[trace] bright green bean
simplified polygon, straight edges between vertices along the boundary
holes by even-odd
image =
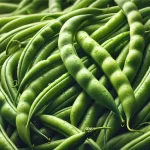
[[[123,10],[123,11],[127,17],[130,28],[130,40],[129,53],[126,59],[125,65],[123,71],[127,77],[130,82],[132,82],[136,75],[141,63],[142,59],[143,52],[145,43],[144,38],[144,27],[142,22],[142,18],[141,15],[136,6],[134,3],[128,0],[115,0],[115,1]]]

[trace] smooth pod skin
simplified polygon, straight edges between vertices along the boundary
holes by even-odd
[[[83,116],[83,115],[89,107],[89,106],[92,102],[91,96],[90,98],[85,91],[81,92],[80,94],[75,101],[72,107],[70,119],[71,119],[71,123],[76,126],[80,123],[79,122]],[[128,36],[128,33],[123,33],[119,35],[114,38],[110,39],[113,40],[105,43],[107,44],[103,43],[102,45],[111,55],[114,51],[114,54],[116,54],[115,50],[112,48],[116,48],[120,43],[120,41],[122,41],[127,34]],[[126,48],[124,48],[116,60],[120,67],[121,68],[123,68],[124,62],[125,59],[128,52],[128,47]],[[104,85],[107,89],[109,89],[111,84],[110,83],[110,82],[106,76],[102,76],[99,81],[100,81],[100,83]],[[99,73],[100,77],[102,73]],[[103,109],[102,106],[101,109]]]
[[[62,4],[61,0],[49,0],[49,12],[51,13],[62,12]]]
[[[55,112],[55,111],[60,109],[60,108],[64,106],[65,108],[67,103],[68,105],[68,101],[69,103],[71,99],[71,102],[74,102],[76,98],[79,94],[80,90],[81,92],[81,87],[77,84],[75,85],[72,87],[71,87],[62,93],[62,95],[58,96],[51,104],[50,102],[50,106],[48,106],[44,112],[49,113]],[[97,79],[100,73],[99,69],[97,68],[95,64],[92,64],[92,65],[88,67],[84,61],[83,60],[81,60],[85,63],[83,64],[87,66],[89,71],[90,71]],[[83,109],[82,108],[79,112],[79,114],[82,114]],[[79,115],[75,117],[76,116],[74,116],[77,120],[78,116],[80,119]],[[70,118],[72,118],[71,116]]]
[[[58,44],[60,51],[61,57],[67,69],[70,73],[76,80],[81,87],[94,99],[96,100],[96,102],[110,109],[114,112],[119,116],[121,117],[117,108],[113,100],[113,99],[109,93],[93,76],[84,66],[80,59],[79,59],[75,53],[73,46],[73,35],[75,31],[76,28],[75,27],[88,17],[83,15],[75,17],[74,17],[70,19],[65,23],[60,32],[60,34]],[[74,26],[71,25],[74,24]],[[103,98],[103,102],[102,100]]]
[[[22,94],[20,98],[19,103],[17,107],[17,111],[18,111],[16,119],[17,129],[19,134],[24,142],[31,146],[30,137],[30,131],[29,124],[32,117],[34,115],[40,111],[41,111],[42,108],[49,103],[54,99],[61,93],[65,90],[69,88],[71,86],[75,84],[75,82],[68,72],[66,72],[66,70],[63,64],[62,65],[55,67],[51,70],[49,71],[45,74],[45,78],[42,76],[41,76],[36,80],[32,82],[29,86]],[[50,83],[47,87],[48,82]],[[22,106],[23,104],[23,108],[22,110]]]
[[[123,12],[121,11],[120,11],[115,15],[102,27],[97,30],[91,34],[91,37],[98,42],[101,43],[102,39],[113,31],[114,31],[114,29],[118,28],[119,25],[126,22],[125,16]]]
[[[116,4],[120,6],[127,17],[130,28],[130,40],[129,53],[126,59],[125,65],[123,71],[127,77],[130,82],[132,82],[136,75],[141,63],[143,54],[142,55],[144,48],[145,43],[144,34],[144,27],[142,22],[142,18],[141,15],[136,6],[134,3],[128,0],[115,0]]]
[[[112,0],[104,0],[106,1],[102,0],[97,0],[93,2],[89,7],[98,8],[106,8],[108,6],[111,1]]]
[[[28,71],[28,72],[24,77],[20,84],[19,83],[18,93],[23,90],[24,90],[25,86],[29,84],[32,81],[36,79],[46,72],[47,71],[53,68],[61,63],[61,59],[60,54],[56,54],[50,57],[48,58],[50,59],[44,60],[40,62]]]
[[[16,123],[18,132],[24,142],[25,140],[28,144],[30,143],[30,139],[26,137],[30,136],[29,135],[29,126],[27,129],[26,124],[26,123],[28,119],[28,115],[30,108],[30,107],[34,100],[39,94],[47,85],[55,80],[64,73],[66,72],[64,65],[60,65],[51,69],[51,70],[47,72],[42,76],[41,76],[32,82],[31,83],[26,90],[24,90],[19,99],[19,102],[17,108],[17,112]],[[26,129],[27,131],[28,129],[27,135],[24,133]],[[69,87],[69,84],[68,85]],[[22,136],[23,135],[25,136]]]
[[[137,128],[139,126],[143,123],[148,122],[150,119],[150,103],[149,100],[147,104],[146,102],[146,105],[136,114],[135,115],[132,120],[131,125],[133,128]]]
[[[48,14],[32,14],[30,15],[24,16],[11,21],[11,22],[8,23],[0,29],[1,34],[2,33],[6,33],[19,27],[29,24],[39,22],[43,17],[47,15]],[[57,15],[57,18],[59,15],[61,14]],[[56,16],[55,14],[54,17]]]
[[[16,115],[17,115],[16,109],[10,100],[7,95],[4,91],[0,85],[0,109],[1,115],[4,119],[5,117],[5,120],[11,124],[11,125],[16,126],[16,121],[15,123],[16,119]]]
[[[22,16],[23,15],[17,15],[19,16],[15,16],[5,17],[1,18],[0,23],[0,28],[1,28],[6,24],[9,22]]]
[[[71,149],[75,149],[79,148],[80,144],[81,146],[87,138],[86,132],[83,132],[79,133],[75,135],[71,136],[68,138],[57,147],[53,150],[66,150],[69,149],[67,150]]]
[[[34,145],[34,150],[54,150],[54,148],[55,148],[61,144],[61,143],[65,141],[65,139],[61,139],[59,140],[53,141],[46,143],[35,146]],[[18,150],[29,150],[29,147],[25,148],[21,148]]]
[[[8,3],[0,3],[0,14],[10,13],[16,10],[17,6],[16,4]]]
[[[81,131],[84,131],[86,127],[91,127],[96,125],[97,120],[99,116],[103,111],[103,107],[101,108],[102,107],[98,104],[93,102],[93,103],[87,111],[83,117],[81,122],[80,123],[78,127]]]
[[[84,14],[99,14],[103,13],[103,11],[98,9],[90,8],[85,8],[83,9],[77,10],[66,14],[61,17],[60,17],[56,19],[51,23],[48,24],[44,27],[38,32],[37,33],[30,41],[26,47],[19,61],[18,68],[18,82],[20,83],[24,76],[28,70],[28,68],[31,62],[35,56],[41,49],[47,41],[51,40],[60,30],[62,26],[66,21],[67,20],[72,17],[77,15]]]
[[[91,0],[85,1],[87,0],[83,0],[79,2],[78,5],[76,5],[72,6],[72,7],[70,11],[76,10],[79,9],[86,7],[87,7],[95,1],[96,0]]]
[[[70,118],[71,106],[70,107],[64,108],[63,109],[58,111],[53,114],[55,116],[64,120],[68,122],[70,122]]]
[[[44,113],[49,114],[53,113],[59,110],[61,105],[65,106],[65,103],[68,103],[66,102],[72,100],[74,101],[78,95],[81,90],[81,87],[77,84],[75,85],[74,85],[65,91],[63,91],[63,93],[58,96],[52,103],[50,103],[46,109],[45,111],[44,109]]]
[[[149,143],[150,139],[150,131],[149,131],[145,133],[144,134],[137,138],[136,138],[128,143],[122,147],[121,148],[120,150],[128,150],[126,149],[131,150],[138,150],[143,149],[148,150],[150,146],[150,141]]]
[[[136,109],[135,114],[141,110],[144,105],[149,99],[150,82],[150,68],[149,68],[142,80],[138,86],[134,91],[135,96],[137,104],[137,105]],[[121,121],[120,123],[118,119],[111,111],[107,118],[104,124],[106,126],[111,126],[112,128],[112,130],[106,130],[106,132],[101,131],[98,137],[96,142],[102,147],[104,146],[104,144],[114,136],[120,128]],[[116,102],[121,113],[123,114],[124,112],[122,106],[122,104],[121,106],[118,99],[116,99]],[[105,139],[104,141],[104,137],[105,135]]]
[[[54,52],[56,47],[57,47],[58,43],[58,37],[54,37],[54,39],[52,39],[52,41],[47,44],[38,54],[36,58],[34,60],[32,64],[32,67],[36,64],[42,60],[44,60],[48,58],[51,54],[52,53]]]
[[[122,134],[116,136],[109,140],[103,148],[103,150],[118,149],[118,150],[122,148],[122,147],[130,142],[135,139],[139,137],[145,133],[149,131],[150,127],[148,124],[147,126],[146,126],[142,128],[139,129],[143,132],[126,132]]]
[[[79,31],[77,34],[77,40],[80,45],[86,53],[92,57],[95,61],[102,69],[111,82],[118,95],[120,101],[124,110],[126,116],[126,120],[127,128],[130,129],[129,124],[131,117],[134,115],[133,110],[133,106],[134,108],[137,104],[135,99],[133,90],[127,78],[121,70],[118,64],[117,63],[104,48],[103,48],[85,32],[83,31]]]
[[[17,67],[20,56],[22,52],[22,50],[20,50],[18,51],[14,54],[9,57],[4,63],[2,67],[1,74],[1,85],[4,90],[13,104],[16,106],[18,102],[16,101],[17,89],[14,84],[15,84],[14,80],[15,80],[13,76],[14,76],[14,73]]]
[[[66,73],[65,74],[66,70],[64,67],[64,65],[58,65],[56,68],[56,66],[52,68],[51,69],[49,72],[43,72],[43,75],[45,76],[41,76],[35,79],[31,79],[35,81],[32,81],[32,82],[21,95],[18,106],[17,107],[18,113],[17,118],[21,118],[19,119],[17,119],[17,121],[19,125],[18,127],[20,130],[21,132],[21,128],[24,128],[23,125],[20,125],[22,121],[25,122],[25,119],[21,117],[23,113],[26,117],[28,115],[26,106],[28,106],[28,111],[33,112],[32,113],[36,111],[37,113],[37,107],[39,110],[39,106],[41,109],[45,104],[44,100],[46,97],[46,101],[49,102],[52,100],[51,95],[55,96],[56,97],[62,92],[61,89],[58,93],[55,89],[62,88],[58,85],[69,87],[70,85],[70,84],[74,83],[74,82],[68,73]],[[59,78],[53,83],[48,85],[47,89],[43,87],[47,86],[49,80],[52,81],[54,81],[61,73],[65,73],[64,75]],[[29,105],[33,104],[32,103],[33,101],[36,97],[44,88],[44,91],[42,92],[34,103],[30,110]],[[51,91],[56,91],[52,93],[54,94],[49,93],[50,97],[48,95],[44,95],[47,94],[44,92],[48,89]],[[83,63],[84,61],[86,65],[87,64],[91,61],[86,61],[86,59],[83,59]],[[41,71],[38,67],[36,71]],[[54,62],[56,57],[52,57],[54,60]],[[42,95],[44,99],[40,99],[41,97]],[[24,105],[24,109],[22,109],[22,105]],[[36,108],[34,106],[37,105]],[[63,92],[65,89],[64,87]],[[64,81],[61,80],[64,79]],[[38,81],[42,80],[41,81],[41,82]],[[40,85],[40,86],[37,85],[41,84]],[[37,101],[40,100],[40,102]],[[33,75],[32,73],[31,75]],[[26,127],[25,129],[27,129]],[[23,129],[22,131],[24,131]],[[59,59],[59,56],[58,57]],[[45,63],[44,64],[45,66]],[[46,64],[47,66],[47,63]],[[66,84],[63,84],[64,83]],[[54,100],[54,97],[53,98]]]
[[[13,36],[7,45],[6,50],[6,54],[10,55],[10,54],[14,53],[13,48],[14,47],[16,46],[16,42],[14,41],[17,41],[21,43],[22,42],[30,38],[39,30],[49,22],[45,21],[41,23],[40,22],[34,26],[29,27],[29,28],[23,30]]]
[[[137,75],[136,76],[136,77],[133,83],[133,88],[135,89],[143,78],[145,74],[149,67],[150,61],[150,44],[149,44],[146,49],[143,57],[142,64],[140,67],[140,68]]]
[[[0,48],[0,52],[6,51],[5,50],[7,46],[7,45],[13,36],[17,33],[32,26],[36,24],[37,23],[32,23],[34,24],[29,24],[22,26],[7,33],[2,36],[0,40],[1,42]]]
[[[2,126],[1,125],[0,123],[0,148],[3,150],[17,150],[17,148],[14,144],[9,138],[5,132]]]
[[[82,132],[77,128],[71,124],[61,119],[51,115],[41,115],[37,117],[39,118],[38,119],[42,122],[41,123],[47,127],[49,127],[51,129],[60,133],[66,137],[68,137],[73,135],[77,135],[77,134]],[[95,147],[98,145],[91,139],[87,139],[86,143],[87,142],[91,147]],[[97,128],[95,131],[93,127],[92,130],[91,130],[93,134],[94,134],[96,130],[97,132]],[[100,129],[104,129],[106,127],[100,127],[98,130]],[[99,149],[97,148],[96,150],[99,150],[100,148]],[[106,129],[108,129],[107,127]],[[81,149],[83,149],[82,147]]]

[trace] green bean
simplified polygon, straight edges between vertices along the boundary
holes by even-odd
[[[49,57],[50,55],[54,50],[57,46],[58,42],[58,37],[54,37],[54,39],[52,39],[52,41],[47,44],[37,55],[37,56],[34,60],[32,66],[33,66],[38,63],[38,62],[42,60],[47,59],[48,55]]]
[[[117,29],[120,24],[122,25],[126,21],[125,18],[126,20],[124,13],[121,11],[120,11],[115,15],[102,27],[97,30],[91,34],[91,36],[94,40],[98,41],[102,41],[100,40],[105,38],[104,37],[108,35],[109,33],[113,32]]]
[[[61,139],[61,140],[54,141],[42,144],[35,146],[34,145],[34,150],[54,150],[54,148],[55,148],[61,144],[61,143],[65,141],[65,139]],[[29,150],[29,147],[25,148],[21,148],[18,150]]]
[[[95,126],[99,115],[102,113],[103,109],[100,108],[102,107],[98,104],[93,102],[93,103],[87,111],[83,118],[82,119],[82,120],[79,125],[78,128],[82,131],[84,131],[86,127],[90,127]]]
[[[141,124],[150,120],[150,115],[149,117],[150,113],[149,115],[150,106],[150,102],[148,100],[148,104],[147,102],[146,105],[134,116],[132,120],[131,125],[133,128],[137,127]]]
[[[60,0],[49,0],[49,11],[50,13],[61,12],[62,10],[62,1]]]
[[[22,17],[22,15],[17,15],[19,16],[15,16],[5,17],[1,18],[0,23],[0,28],[1,28],[6,24],[11,21],[20,17]]]
[[[149,67],[150,61],[149,62],[150,54],[150,44],[149,44],[146,49],[145,53],[143,54],[144,56],[142,62],[142,63],[138,72],[137,76],[136,76],[134,81],[133,84],[133,88],[135,89],[138,85],[144,76]]]
[[[0,2],[0,14],[13,12],[14,11],[17,9],[17,5],[12,3],[4,3]]]
[[[30,3],[30,0],[22,0],[18,5],[17,9],[15,10],[17,11],[21,9]]]
[[[130,28],[130,40],[129,53],[126,59],[125,65],[123,71],[127,77],[130,82],[132,82],[135,77],[136,74],[140,66],[142,59],[142,55],[144,48],[145,41],[144,40],[144,27],[142,22],[142,18],[141,15],[136,6],[134,3],[128,0],[126,1],[127,0],[118,1],[120,0],[115,0],[116,3],[122,8],[124,12],[127,17]]]
[[[0,57],[0,64],[1,68],[7,58],[10,56],[8,55],[6,55],[6,51],[2,51],[4,52],[1,52]]]
[[[15,144],[17,148],[20,147],[25,146],[25,145],[21,140],[17,132],[17,131],[16,129],[10,137],[10,140]]]
[[[107,8],[109,4],[111,1],[112,0],[104,0],[106,1],[102,0],[96,0],[96,1],[92,3],[89,7],[98,8]]]
[[[121,147],[122,147],[126,144],[140,136],[144,133],[147,133],[145,132],[149,131],[150,127],[149,125],[145,127],[144,127],[141,129],[139,130],[143,131],[143,133],[141,132],[126,132],[117,136],[116,136],[109,140],[103,148],[103,150],[116,149],[121,149]]]
[[[86,7],[87,7],[95,1],[96,0],[87,0],[89,1],[85,0],[83,0],[79,2],[78,5],[76,5],[72,6],[71,11],[79,9]]]
[[[71,136],[68,138],[57,147],[53,150],[60,150],[73,149],[71,148],[76,149],[81,145],[82,145],[87,138],[87,133],[86,132],[83,132],[79,133],[75,135]]]
[[[138,8],[141,8],[150,6],[150,2],[146,0],[141,1],[137,0],[130,0],[134,3],[135,3]]]
[[[39,30],[48,23],[46,22],[41,22],[43,23],[39,23],[34,26],[32,26],[19,32],[20,33],[15,34],[15,36],[13,36],[7,45],[6,50],[6,54],[10,55],[11,54],[15,52],[13,51],[12,50],[16,45],[16,40],[19,44],[20,42],[19,47],[21,43],[22,42],[28,39],[29,38],[30,38]]]
[[[91,34],[96,30],[101,27],[104,26],[105,23],[100,23],[102,22],[94,24],[84,27],[83,30],[85,31],[89,34]]]
[[[89,9],[89,8],[87,9],[83,9],[77,10],[62,16],[63,17],[60,17],[52,23],[51,23],[47,25],[38,32],[32,39],[26,47],[20,59],[18,67],[18,82],[20,83],[27,71],[29,65],[34,56],[39,50],[42,45],[44,45],[45,42],[48,41],[61,30],[59,29],[61,28],[63,23],[71,17],[80,14],[86,14],[90,13],[95,14],[99,14],[103,12],[102,10],[93,9]]]
[[[78,134],[78,133],[82,133],[81,132],[79,129],[67,122],[54,116],[48,115],[41,115],[37,117],[39,118],[39,119],[42,123],[43,124],[51,129],[52,129],[60,133],[66,137]],[[95,142],[93,140],[89,139],[88,138],[88,142],[92,144],[91,145],[95,144]]]
[[[45,114],[50,114],[55,112],[59,110],[60,109],[60,105],[62,105],[65,107],[68,107],[63,105],[65,103],[67,102],[65,101],[70,101],[70,99],[73,104],[72,100],[73,101],[74,101],[78,95],[81,89],[81,87],[77,84],[75,85],[74,85],[65,91],[62,91],[64,92],[60,95],[51,103],[49,105],[46,109],[45,111],[44,109],[44,114],[47,113]]]
[[[84,145],[84,149],[93,150],[101,150],[100,146],[96,144],[98,143],[94,142],[94,140],[89,141],[91,142],[85,142]]]
[[[108,111],[104,111],[102,115],[100,115],[98,121],[97,119],[96,127],[98,127],[103,126],[104,122],[105,121],[107,116],[108,116],[109,112]]]
[[[65,108],[64,108],[54,113],[53,115],[64,120],[68,122],[70,122],[70,117],[71,107],[67,107]]]
[[[91,98],[84,92],[81,92],[80,94],[73,105],[71,112],[71,123],[76,126],[79,122],[84,113],[92,102]],[[121,39],[124,39],[125,36],[129,34],[123,33],[119,35],[112,39],[111,40],[113,41],[109,41],[109,42],[105,44],[104,42],[102,45],[107,50],[108,50],[110,54],[113,52],[113,48],[116,48],[116,44],[120,44]],[[128,47],[124,49],[121,53],[117,59],[117,62],[120,66],[121,68],[124,64],[124,60],[126,57],[127,52],[128,54]],[[109,83],[108,79],[104,76],[103,75],[100,79],[100,81],[105,87],[109,88],[110,83]]]
[[[0,147],[4,150],[17,150],[17,147],[14,145],[6,134],[2,126],[1,125],[0,123]]]
[[[76,55],[74,51],[74,49],[72,45],[72,35],[75,31],[75,26],[71,26],[71,24],[79,24],[88,17],[82,16],[76,17],[74,17],[66,22],[66,23],[62,28],[60,32],[59,40],[58,42],[61,55],[63,61],[66,67],[74,78],[76,79],[79,84],[92,98],[96,100],[96,102],[114,111],[117,115],[121,117],[118,111],[116,106],[114,104],[113,100],[105,88],[100,84],[98,82],[92,75],[84,66],[80,60]],[[99,99],[103,99],[103,102],[99,101]],[[75,19],[78,19],[78,21],[76,20],[75,22]],[[89,84],[90,82],[90,86],[89,88]],[[97,98],[98,96],[99,98],[98,100]],[[65,35],[65,39],[64,37]],[[106,96],[107,94],[107,98]]]
[[[74,85],[75,82],[69,74],[68,72],[66,73],[65,73],[53,82],[46,87],[43,91],[44,92],[40,93],[31,106],[29,113],[28,121],[30,121],[31,118],[33,114],[34,114],[40,109],[47,103],[51,101],[53,97],[54,99],[56,95],[56,98],[58,94],[63,92],[64,90],[73,85]],[[83,59],[84,64],[86,65],[87,62],[87,66],[89,65],[90,61],[87,61],[86,63],[86,59]],[[62,88],[62,87],[64,87],[63,91]],[[58,89],[59,93],[57,91]],[[20,111],[22,111],[21,109]]]
[[[16,70],[18,63],[19,59],[22,52],[22,50],[17,51],[15,54],[14,54],[9,57],[8,58],[4,63],[2,67],[1,74],[1,85],[7,95],[13,104],[16,105],[18,102],[19,101],[15,101],[16,96],[17,94],[17,90],[15,86],[14,88],[14,84],[15,78],[14,80],[13,75],[15,75],[15,73],[14,73],[17,69]]]
[[[147,149],[148,150],[150,146],[149,139],[150,141],[150,131],[149,131],[145,133],[137,138],[136,138],[128,143],[122,147],[121,148],[120,150],[128,150],[126,149],[130,150],[133,149],[131,150],[145,149],[146,150]]]
[[[6,48],[8,43],[14,35],[18,32],[20,32],[20,31],[30,27],[35,24],[36,24],[35,22],[34,24],[30,24],[23,26],[20,27],[9,32],[5,34],[3,34],[5,35],[0,38],[1,45],[0,43],[0,52],[1,52],[5,51],[5,47]]]
[[[137,105],[135,99],[133,91],[131,86],[127,78],[122,72],[119,66],[116,61],[112,59],[112,58],[106,50],[101,47],[98,43],[91,38],[89,37],[87,33],[83,31],[79,31],[77,34],[77,38],[78,42],[81,46],[85,52],[91,56],[100,66],[109,79],[110,79],[111,83],[117,92],[126,116],[126,124],[128,129],[131,130],[129,126],[129,121],[130,123],[131,118],[134,114],[133,109],[133,107]],[[127,104],[130,103],[130,106]],[[107,66],[108,65],[110,66]]]
[[[138,86],[134,91],[135,96],[137,104],[135,112],[135,114],[142,108],[149,98],[150,81],[149,79],[150,79],[149,77],[150,73],[150,68],[149,68],[142,80]],[[111,137],[115,135],[118,130],[120,129],[120,125],[121,123],[117,117],[111,112],[108,116],[108,117],[105,122],[104,125],[107,126],[111,126],[112,128],[112,130],[106,131],[106,132],[105,134],[102,130],[100,133],[97,139],[97,142],[102,148],[104,144],[109,140],[110,140]],[[124,113],[121,105],[119,105],[119,99],[116,99],[116,102],[119,107],[118,107],[120,111],[123,114]],[[105,135],[105,140],[104,138]],[[143,98],[144,96],[144,100]]]
[[[7,127],[7,129],[5,130],[8,137],[10,137],[12,135],[16,128],[12,125],[10,124],[8,124]]]
[[[43,75],[43,73],[44,73],[49,70],[53,68],[55,67],[53,66],[59,65],[61,61],[61,59],[60,54],[56,54],[56,55],[51,56],[49,59],[41,61],[41,62],[37,64],[32,68],[29,71],[24,77],[20,84],[18,89],[18,93],[24,89],[26,85],[27,85],[32,81],[33,81],[39,77]]]
[[[3,90],[1,86],[0,89],[0,105],[1,103],[0,107],[1,106],[0,108],[1,116],[9,123],[14,126],[15,126],[16,114],[16,110],[14,106],[9,99],[6,94]]]
[[[26,128],[26,130],[30,130],[26,127],[26,124],[24,124],[27,120],[25,119],[28,117],[28,113],[30,109],[30,107],[29,107],[32,103],[33,101],[39,94],[47,85],[55,80],[65,72],[66,72],[64,65],[60,65],[60,66],[55,67],[49,71],[47,72],[42,76],[41,76],[36,80],[32,82],[31,83],[21,95],[17,108],[17,115],[16,120],[17,128],[19,135],[20,135],[24,134],[23,138],[21,135],[22,140],[29,145],[30,141],[23,132],[24,132]],[[54,91],[58,94],[59,93],[58,91]],[[27,137],[29,133],[30,132],[27,132]],[[70,86],[69,84],[66,86]],[[21,106],[23,105],[24,107]],[[22,123],[23,122],[23,125]]]
[[[30,143],[30,138],[29,125],[28,127],[31,118],[34,114],[41,110],[46,104],[51,102],[52,98],[53,99],[62,92],[67,89],[75,83],[75,82],[72,78],[68,72],[67,72],[50,84],[39,94],[38,90],[42,88],[41,86],[37,89],[37,86],[33,86],[34,87],[27,88],[26,92],[22,92],[24,93],[22,94],[17,108],[18,112],[16,120],[17,126],[18,131],[24,142],[28,144],[28,145],[32,145]],[[39,79],[36,83],[35,85],[39,84]],[[32,104],[31,98],[32,100],[35,99],[33,103]],[[22,105],[24,105],[24,109],[22,109]],[[56,75],[55,73],[55,78],[57,78]],[[24,136],[22,137],[21,135],[23,134]],[[47,79],[45,82],[47,83]],[[30,97],[28,96],[30,93]],[[34,85],[33,82],[31,83]],[[27,130],[27,132],[24,131]],[[52,80],[51,77],[50,79]],[[35,89],[37,90],[33,90],[34,89]],[[38,93],[39,95],[37,96]],[[31,104],[31,109],[30,107]],[[32,95],[32,98],[31,97]]]
[[[5,33],[17,28],[22,26],[25,25],[38,22],[45,16],[49,14],[32,14],[30,15],[24,16],[11,21],[2,27],[0,30],[1,33]],[[60,16],[59,12],[58,14],[56,13],[57,14],[53,14],[50,16],[56,18]]]
[[[31,2],[27,5],[23,7],[23,8],[16,11],[12,13],[12,15],[25,14],[30,14],[34,13],[34,14],[41,11],[42,10],[46,8],[47,8],[48,4],[48,1],[46,0],[38,1],[40,0],[32,0],[32,2]]]
[[[71,99],[71,102],[73,98],[73,102],[75,100],[81,90],[81,87],[77,84],[72,87],[68,89],[66,89],[68,90],[64,92],[63,95],[61,95],[54,100],[54,102],[50,103],[50,107],[47,107],[45,111],[43,112],[50,113],[51,113],[55,111],[59,108],[60,108],[60,102],[62,103],[61,106],[62,108],[62,105],[65,107],[66,107],[66,105],[64,106],[64,103],[65,105],[69,101],[69,103]],[[92,65],[87,69],[91,72],[92,72],[93,75],[97,77],[99,75],[99,71],[94,64]],[[67,100],[65,99],[70,98]],[[86,65],[85,62],[84,64]]]

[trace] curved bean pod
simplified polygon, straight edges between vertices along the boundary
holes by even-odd
[[[54,148],[55,148],[61,144],[61,143],[65,141],[65,139],[60,139],[62,140],[58,140],[50,142],[43,144],[39,144],[41,145],[34,146],[34,150],[54,150]],[[29,147],[25,148],[19,148],[19,150],[29,150]]]
[[[17,5],[16,4],[8,3],[2,3],[1,1],[0,6],[0,14],[10,13],[16,10],[17,9]]]
[[[13,77],[15,70],[17,67],[20,56],[22,52],[22,50],[20,50],[18,51],[14,54],[9,57],[4,63],[2,67],[1,74],[1,85],[4,90],[11,101],[15,106],[18,102],[19,101],[15,101],[15,99],[17,95],[17,90],[15,86],[14,88],[14,79]]]
[[[121,118],[120,114],[113,100],[113,99],[109,93],[93,76],[84,66],[80,59],[79,59],[75,53],[73,45],[72,46],[73,40],[73,35],[77,26],[88,17],[83,15],[82,15],[80,16],[74,17],[70,19],[65,23],[60,32],[58,44],[60,51],[61,57],[67,69],[70,73],[77,81],[80,86],[98,103],[110,109],[114,112]],[[74,24],[74,26],[71,25]],[[103,99],[103,103],[102,101]]]
[[[139,137],[131,141],[122,147],[121,148],[120,150],[128,150],[126,149],[130,150],[147,149],[150,147],[149,139],[150,141],[150,131],[147,132]]]
[[[1,33],[6,33],[19,27],[29,24],[38,22],[45,16],[49,14],[32,14],[30,15],[24,16],[11,21],[12,22],[10,22],[3,26],[0,30]],[[60,16],[60,14],[56,14],[52,15],[52,17],[56,18]]]
[[[128,78],[129,81],[132,82],[136,75],[141,63],[142,59],[143,52],[145,43],[144,36],[144,27],[142,22],[142,18],[141,15],[136,6],[134,3],[128,0],[115,0],[116,3],[122,8],[124,12],[127,17],[130,28],[130,40],[129,53],[126,59],[125,65],[123,71]]]
[[[62,27],[63,23],[70,18],[77,15],[82,14],[100,14],[104,12],[101,10],[96,9],[92,8],[84,8],[86,9],[82,9],[71,12],[64,15],[53,22],[47,25],[38,32],[32,39],[26,47],[22,55],[21,56],[18,67],[18,82],[20,83],[26,73],[29,66],[34,57],[37,53],[42,45],[44,45],[47,41],[51,40],[53,36],[54,36],[59,32],[61,27]]]
[[[14,41],[17,41],[21,43],[22,42],[30,38],[39,30],[49,22],[44,21],[46,22],[39,23],[34,26],[32,26],[28,28],[21,31],[13,36],[7,45],[6,50],[6,54],[11,55],[9,54],[15,53],[12,51],[13,47],[14,47],[16,46],[16,42]]]
[[[0,147],[4,150],[17,150],[17,148],[9,138],[6,134],[2,126],[1,125],[0,123]]]
[[[137,104],[135,99],[133,90],[127,78],[121,70],[118,64],[117,63],[104,48],[103,48],[85,32],[83,31],[79,31],[77,34],[77,40],[80,45],[86,53],[90,55],[102,69],[107,76],[111,82],[111,83],[115,89],[118,94],[118,96],[124,110],[126,117],[126,124],[128,129],[131,130],[129,126],[129,121],[130,123],[131,118],[134,114],[133,107],[135,107]]]
[[[116,149],[121,149],[121,147],[122,147],[131,141],[137,138],[143,134],[149,131],[150,127],[149,125],[145,127],[144,127],[141,129],[139,130],[143,131],[143,133],[141,132],[126,132],[117,136],[116,136],[108,141],[104,147],[103,146],[103,150]]]
[[[83,132],[79,133],[75,135],[71,136],[68,138],[57,147],[53,150],[61,150],[72,149],[76,149],[84,143],[87,138],[86,132]]]
[[[92,100],[84,91],[82,92],[81,92],[79,96],[77,98],[72,107],[70,119],[71,119],[71,123],[76,126],[78,124],[86,110],[87,110],[89,106],[92,102]],[[113,52],[113,48],[111,48],[110,44],[111,46],[112,44],[115,49],[117,45],[115,44],[120,44],[119,40],[123,41],[120,39],[122,38],[127,34],[123,34],[125,33],[121,34],[112,39],[113,40],[105,44],[103,42],[102,46],[108,50],[110,54]],[[120,54],[117,59],[117,62],[121,68],[123,67],[124,63],[124,61],[128,52],[128,45],[126,49],[125,47]],[[102,76],[100,79],[100,83],[101,83],[107,88],[111,87],[110,86],[110,83],[107,78],[106,76]],[[119,39],[117,39],[118,37]]]
[[[148,100],[149,98],[150,82],[150,67],[147,72],[138,86],[134,91],[135,96],[137,104],[137,105],[136,109],[135,114],[139,111],[141,110],[144,105]],[[121,123],[117,117],[111,112],[108,116],[108,117],[105,122],[104,125],[107,126],[111,126],[113,130],[109,130],[108,132],[108,130],[105,132],[101,131],[98,137],[96,142],[102,147],[103,147],[105,143],[113,137],[120,128],[120,125]],[[119,99],[116,99],[116,102],[119,107],[118,107],[121,113],[124,114],[123,109],[119,102]],[[104,135],[105,137],[105,142],[104,139]],[[144,100],[143,98],[144,96]]]
[[[52,13],[61,12],[62,10],[62,6],[61,2],[62,4],[61,0],[49,0],[49,12]]]
[[[55,80],[65,72],[66,72],[64,65],[60,65],[52,69],[48,72],[44,74],[44,76],[39,77],[38,80],[33,81],[26,89],[22,94],[19,100],[19,102],[17,108],[17,112],[16,123],[18,132],[24,142],[25,141],[28,145],[32,145],[30,143],[30,139],[28,137],[29,131],[25,134],[24,131],[29,129],[29,126],[27,129],[25,121],[26,122],[28,117],[28,113],[30,109],[30,105],[31,105],[33,101],[39,94],[48,84],[49,83],[54,81]],[[23,104],[23,108],[22,106]],[[25,135],[27,134],[27,136]],[[69,87],[69,84],[68,85]],[[22,136],[23,135],[25,136]]]
[[[146,102],[146,105],[134,116],[132,120],[131,125],[133,128],[140,126],[140,124],[141,124],[150,120],[150,103],[149,100],[147,104]]]

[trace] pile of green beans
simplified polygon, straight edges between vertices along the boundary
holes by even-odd
[[[150,86],[150,1],[146,0],[43,0],[0,0],[0,104],[0,149],[5,150],[109,150],[150,150],[150,144]]]

